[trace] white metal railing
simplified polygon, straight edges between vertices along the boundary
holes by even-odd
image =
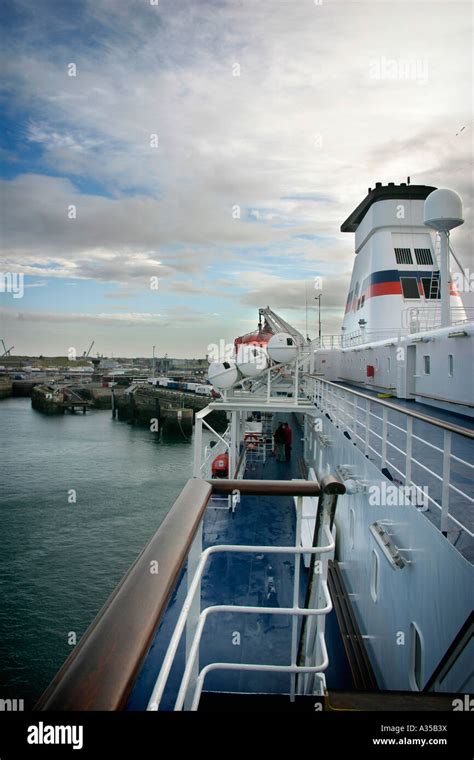
[[[186,642],[186,662],[179,690],[174,707],[175,711],[186,709],[197,710],[205,679],[209,672],[216,670],[258,671],[287,673],[291,675],[290,697],[295,698],[297,675],[302,674],[321,676],[329,663],[324,637],[324,625],[318,625],[316,655],[321,660],[313,665],[297,665],[298,631],[298,619],[306,616],[324,621],[326,616],[333,609],[327,582],[327,561],[334,553],[335,541],[327,524],[322,525],[322,531],[327,544],[314,547],[301,546],[301,536],[303,497],[299,496],[296,501],[297,514],[294,546],[214,545],[202,551],[202,532],[198,531],[192,551],[198,551],[200,556],[192,576],[192,580],[188,580],[188,591],[148,704],[147,711],[158,711],[182,636],[186,629],[191,629],[192,635]],[[222,552],[266,554],[292,554],[295,558],[293,592],[293,605],[289,607],[272,607],[241,605],[212,605],[201,611],[201,582],[209,558],[214,554]],[[291,643],[291,661],[289,665],[225,662],[209,663],[199,671],[199,651],[202,637],[209,615],[220,613],[266,614],[292,616]],[[324,604],[320,607],[299,607],[300,581],[300,560],[302,554],[320,554],[324,556],[317,578]],[[321,688],[326,685],[322,677]]]
[[[441,319],[440,304],[428,306],[411,307],[402,311],[400,328],[362,328],[349,333],[343,332],[339,334],[325,335],[312,341],[311,346],[313,350],[322,349],[338,349],[349,348],[367,343],[399,338],[413,333],[425,331],[441,327]],[[474,320],[474,307],[450,307],[451,325],[463,324]]]
[[[474,440],[474,431],[444,422],[428,416],[338,385],[320,378],[308,378],[307,390],[311,392],[314,403],[323,411],[328,413],[335,424],[347,433],[368,458],[374,459],[381,469],[388,468],[402,478],[405,486],[411,487],[440,513],[440,529],[446,536],[450,525],[473,538],[472,496],[461,487],[474,468],[471,456],[469,461],[453,452],[453,440]],[[429,426],[416,435],[412,427],[417,420]],[[451,502],[454,496],[458,502],[453,509]],[[437,458],[438,462],[432,462],[433,457]],[[437,442],[427,440],[429,436]],[[397,414],[397,421],[392,420]],[[460,513],[467,513],[463,518]],[[464,469],[464,474],[458,471]]]
[[[232,387],[221,392],[221,398],[211,403],[214,409],[221,405],[224,409],[229,403],[236,402],[243,403],[247,397],[255,401],[266,397],[268,402],[273,401],[281,392],[286,396],[291,396],[295,405],[306,402],[305,397],[301,398],[300,391],[301,387],[300,378],[303,372],[310,364],[311,344],[307,343],[304,347],[300,349],[298,355],[293,359],[284,363],[273,364],[254,379],[248,378],[242,378],[236,381]],[[251,382],[251,390],[247,389]]]
[[[441,308],[439,304],[420,307],[411,307],[402,311],[402,326],[408,329],[410,333],[422,332],[441,327]],[[474,308],[470,307],[451,307],[450,311],[451,321],[451,325],[463,324],[474,320]]]
[[[380,341],[391,339],[396,339],[408,334],[408,328],[403,327],[399,328],[390,328],[370,329],[364,328],[348,333],[344,333],[332,335],[326,335],[316,339],[312,343],[313,350],[322,349],[338,349],[349,348],[371,342]]]
[[[246,453],[246,462],[253,470],[257,465],[261,465],[265,464],[267,457],[267,446],[265,437],[260,433],[246,433],[244,439],[244,446]]]
[[[213,462],[216,457],[224,453],[228,452],[230,445],[230,426],[228,426],[222,436],[218,433],[203,419],[203,423],[211,433],[217,437],[218,441],[214,446],[206,445],[204,451],[203,460],[200,466],[200,472],[199,476],[203,479],[210,479],[212,475],[211,467]]]

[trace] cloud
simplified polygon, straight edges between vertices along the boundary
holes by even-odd
[[[333,308],[343,310],[344,304],[341,299],[341,295],[345,298],[350,280],[350,272],[345,272],[340,275],[322,278],[322,288],[314,279],[300,280],[294,279],[290,280],[280,277],[251,272],[241,274],[248,284],[248,288],[240,299],[243,304],[255,306],[266,304],[275,304],[275,309],[282,308],[293,310],[303,310],[307,302],[309,308],[316,308],[313,303],[315,296],[322,292],[322,303],[326,309]]]
[[[426,3],[275,2],[192,0],[160,0],[158,8],[140,0],[85,0],[73,3],[14,1],[18,27],[4,42],[5,112],[15,139],[4,155],[11,179],[1,182],[3,250],[7,267],[53,283],[72,278],[119,285],[105,299],[130,301],[147,286],[150,276],[160,277],[160,293],[172,299],[207,299],[210,313],[215,310],[214,297],[228,301],[229,330],[239,334],[248,308],[267,304],[290,310],[296,319],[306,281],[314,275],[326,275],[325,309],[343,307],[347,274],[353,263],[353,236],[340,234],[340,225],[376,181],[405,181],[452,186],[465,196],[466,218],[472,217],[470,129],[455,137],[461,125],[468,123],[472,109],[468,4],[436,3],[436,11],[428,14]],[[427,81],[372,78],[371,65],[382,58],[426,60]],[[453,233],[453,244],[462,262],[469,264],[471,223]],[[70,62],[76,65],[76,76],[67,76]],[[68,217],[69,206],[76,206],[76,220]]]

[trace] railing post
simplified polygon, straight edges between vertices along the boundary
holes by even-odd
[[[320,485],[321,490],[319,496],[312,544],[313,548],[322,545],[325,525],[332,532],[338,497],[346,492],[345,486],[333,477],[328,475],[322,478]],[[315,606],[320,595],[322,582],[327,580],[327,573],[328,565],[325,557],[318,557],[312,553],[308,573],[304,604],[304,608],[308,609]],[[305,616],[302,621],[298,645],[297,664],[301,666],[307,664],[307,660],[313,650],[313,644],[317,631],[324,631],[325,620],[319,622],[319,615],[316,621]],[[309,693],[308,688],[310,681],[310,676],[306,675],[299,683],[298,693]]]
[[[233,474],[235,471],[238,459],[238,449],[239,441],[238,437],[239,431],[238,411],[232,411],[231,414],[230,442],[229,451],[229,473]]]
[[[365,454],[368,458],[370,449],[370,428],[371,416],[370,418],[371,412],[371,402],[366,399],[366,415],[365,428],[366,426],[365,433]]]
[[[405,475],[405,484],[408,488],[411,486],[412,466],[412,448],[413,440],[412,436],[413,432],[413,418],[407,416],[407,429],[406,433],[407,437],[406,446],[406,452]]]
[[[295,552],[294,566],[293,608],[299,607],[300,564],[301,555]],[[298,631],[298,616],[293,614],[292,619],[291,659],[291,663],[294,667],[297,663],[297,651],[298,643],[297,639]],[[303,505],[303,496],[298,496],[296,500],[296,507],[297,513],[296,518],[295,547],[299,548],[301,541],[301,529]],[[291,677],[290,700],[294,703],[296,688],[296,673],[292,673]]]
[[[382,450],[381,454],[382,458],[381,469],[385,468],[386,464],[387,448],[387,429],[388,411],[387,407],[383,407],[382,418]]]
[[[193,477],[197,478],[201,476],[202,452],[202,436],[203,424],[202,417],[200,417],[198,412],[195,416],[194,447],[194,458]]]
[[[185,649],[186,655],[185,659],[187,664],[189,658],[194,637],[197,627],[201,610],[201,584],[200,580],[197,589],[190,606],[186,626],[186,638]],[[187,570],[187,588],[189,593],[189,591],[202,555],[202,544],[203,522],[202,519],[192,544],[188,555]],[[191,708],[192,699],[199,673],[199,650],[194,661],[190,682],[184,705],[185,711]]]
[[[295,405],[298,405],[299,389],[299,361],[297,360],[295,365],[294,380],[294,401]]]
[[[449,502],[450,490],[449,492],[450,478],[451,456],[451,432],[446,430],[444,431],[443,452],[443,470],[442,493],[441,529],[443,535],[447,536],[448,528]]]

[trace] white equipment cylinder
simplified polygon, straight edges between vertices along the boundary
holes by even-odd
[[[461,197],[453,190],[443,188],[434,191],[428,195],[424,203],[424,224],[439,231],[446,231],[463,224],[463,209]]]
[[[443,188],[433,191],[426,199],[424,203],[424,224],[440,232],[440,286],[441,308],[441,326],[445,327],[451,325],[450,294],[449,242],[449,230],[464,223],[461,197],[453,190]]]
[[[268,354],[272,360],[278,363],[285,363],[290,362],[296,359],[298,352],[298,347],[294,338],[290,335],[286,333],[277,333],[269,340],[267,350],[268,350]]]
[[[231,388],[239,379],[239,371],[234,360],[228,360],[221,362],[213,362],[209,365],[208,374],[208,381],[217,388],[223,390]]]
[[[255,377],[262,373],[268,366],[268,355],[264,348],[251,344],[241,344],[238,349],[236,359],[238,368],[244,377]]]

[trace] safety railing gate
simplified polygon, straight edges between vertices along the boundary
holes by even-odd
[[[147,708],[151,711],[158,711],[182,636],[186,633],[186,653],[184,671],[173,710],[197,710],[207,676],[216,670],[288,673],[290,677],[289,695],[293,701],[296,694],[323,694],[325,686],[324,672],[329,663],[324,633],[326,616],[333,609],[327,582],[328,560],[334,556],[335,542],[331,531],[337,496],[345,491],[344,486],[332,477],[326,477],[320,485],[315,481],[222,481],[212,484],[215,489],[230,493],[237,488],[243,493],[258,495],[295,495],[297,508],[294,546],[240,545],[213,545],[203,551],[201,531],[197,533],[188,558],[188,592],[166,653]],[[212,605],[201,610],[201,582],[210,558],[219,553],[285,554],[294,556],[293,603],[291,607],[274,607],[227,604]],[[212,616],[224,613],[263,614],[292,617],[290,662],[286,665],[268,663],[212,662],[200,667],[200,647],[207,620]],[[318,516],[312,547],[302,547],[301,542],[302,507],[304,495],[319,496]],[[299,606],[301,554],[312,554],[312,559],[305,606]],[[299,622],[302,618],[304,622],[300,629]]]
[[[326,477],[320,482],[303,480],[285,481],[239,480],[212,481],[195,478],[188,481],[160,526],[107,601],[35,706],[35,710],[121,710],[125,707],[187,561],[188,593],[147,709],[157,710],[180,638],[186,628],[186,656],[185,671],[179,692],[176,696],[176,709],[196,709],[208,672],[222,668],[284,672],[291,676],[291,693],[310,693],[322,688],[328,656],[324,638],[324,621],[332,607],[327,584],[327,561],[333,554],[332,520],[338,495],[345,492],[344,486],[332,477]],[[212,492],[218,488],[230,494],[238,488],[243,494],[297,496],[298,510],[295,544],[289,547],[217,545],[202,551],[202,523]],[[209,557],[220,552],[269,553],[294,555],[295,581],[292,606],[285,608],[219,605],[201,609],[200,594],[201,580]],[[291,656],[289,665],[228,663],[210,662],[200,669],[199,646],[207,618],[227,610],[253,614],[290,615],[293,620],[291,634]],[[298,544],[302,519],[302,498],[319,496],[317,525],[312,549]],[[323,572],[310,574],[305,602],[302,607],[297,603],[301,553],[308,552],[323,566]],[[311,626],[302,625],[298,636],[298,620],[317,621]],[[150,573],[150,567],[159,564],[159,573]],[[316,679],[314,686],[303,679]]]

